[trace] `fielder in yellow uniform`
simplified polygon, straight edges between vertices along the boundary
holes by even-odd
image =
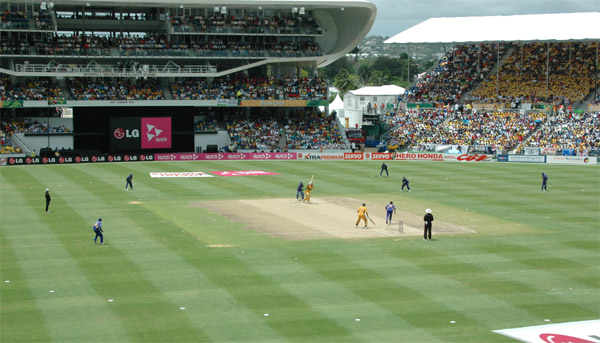
[[[358,211],[358,218],[356,224],[356,228],[361,220],[361,219],[364,220],[365,225],[364,226],[366,229],[367,227],[367,220],[368,212],[365,203],[362,203],[362,206],[358,208],[357,213]]]
[[[306,196],[304,200],[303,201],[310,203],[310,194],[314,186],[312,181],[311,180],[307,186],[306,187],[306,191],[305,189]]]

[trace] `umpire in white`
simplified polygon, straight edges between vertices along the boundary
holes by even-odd
[[[431,240],[432,223],[434,220],[431,209],[426,209],[426,213],[424,217],[424,240]]]

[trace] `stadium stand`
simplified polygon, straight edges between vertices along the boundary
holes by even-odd
[[[496,75],[490,75],[472,94],[475,99],[490,102],[506,102],[551,103],[572,104],[582,100],[594,90],[594,74],[597,73],[595,65],[596,51],[595,44],[588,42],[571,42],[567,43],[553,43],[548,46],[544,43],[536,43],[522,44],[515,47],[510,55],[500,68],[499,77],[498,94],[496,94]],[[551,53],[548,59],[547,50]],[[548,80],[545,79],[548,70]]]
[[[316,106],[325,106],[328,98],[328,82],[317,76],[317,68],[330,64],[353,49],[367,34],[375,19],[376,7],[368,2],[335,1],[317,5],[313,3],[290,3],[289,7],[252,0],[238,4],[218,5],[202,0],[188,4],[148,3],[142,0],[90,2],[84,6],[63,0],[35,3],[9,0],[0,4],[0,96],[2,117],[21,121],[25,118],[62,117],[57,122],[62,124],[66,119],[75,133],[61,126],[46,128],[42,120],[25,124],[18,132],[30,135],[46,133],[59,136],[56,144],[83,150],[99,149],[105,152],[114,149],[109,141],[111,118],[134,116],[167,116],[172,118],[174,144],[169,151],[198,151],[194,135],[208,134],[201,140],[204,147],[212,138],[227,136],[213,133],[226,128],[231,112],[250,117],[260,112],[274,118],[282,130],[289,129],[289,147],[331,148],[344,146],[336,121],[320,120]],[[264,149],[274,148],[273,141],[266,137],[257,143]],[[308,116],[306,121],[288,119],[291,113]],[[273,125],[255,119],[261,127]]]

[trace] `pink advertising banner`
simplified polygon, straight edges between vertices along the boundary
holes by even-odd
[[[225,160],[297,160],[297,153],[287,153],[281,152],[283,153],[171,153],[155,154],[155,161],[201,161],[214,160],[218,161]]]
[[[227,177],[236,176],[248,176],[267,175],[280,175],[279,173],[275,173],[262,171],[258,170],[247,170],[245,171],[212,171],[211,173],[221,176]]]
[[[171,117],[143,117],[141,120],[141,149],[167,149],[171,148]]]

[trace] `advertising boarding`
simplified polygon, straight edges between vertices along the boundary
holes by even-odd
[[[111,149],[115,151],[149,149],[167,149],[171,148],[171,117],[110,117],[110,143]]]

